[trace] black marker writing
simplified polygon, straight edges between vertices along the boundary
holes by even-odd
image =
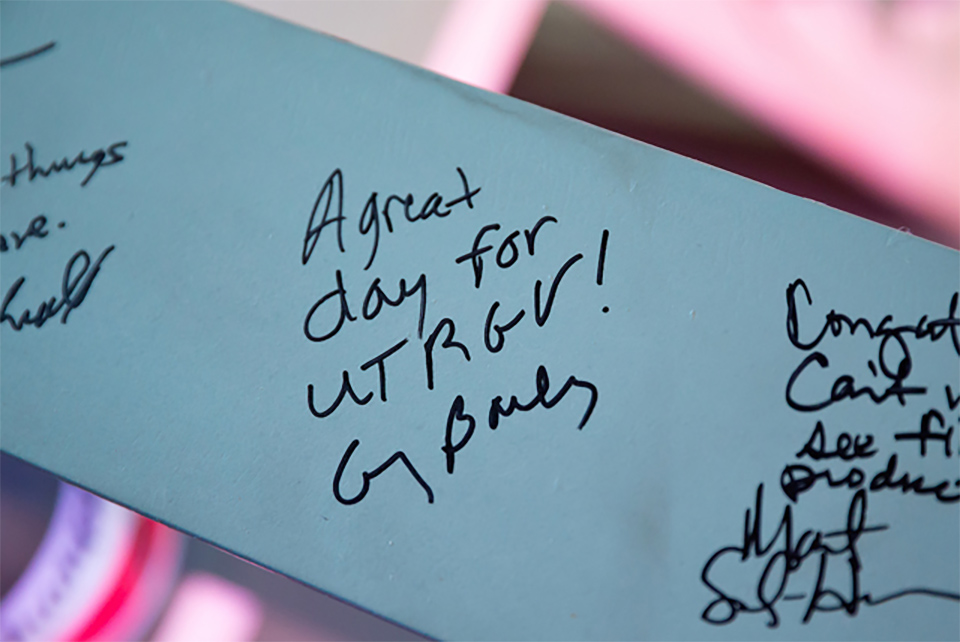
[[[456,330],[456,326],[452,319],[444,318],[439,322],[434,330],[423,344],[425,355],[425,361],[427,385],[428,390],[434,390],[434,362],[433,358],[434,354],[435,344],[441,333],[446,329],[446,335],[441,344],[442,349],[456,348],[460,350],[465,359],[469,362],[471,358],[469,351],[463,343],[454,340]]]
[[[826,445],[826,438],[823,422],[817,421],[814,429],[805,445],[795,456],[799,459],[805,456],[817,461],[839,458],[845,461],[861,458],[872,458],[877,452],[876,448],[871,449],[874,443],[873,435],[860,435],[852,436],[845,432],[841,432],[837,438],[834,450],[829,450]]]
[[[820,352],[813,352],[803,360],[790,376],[786,388],[786,402],[793,409],[805,412],[812,412],[820,410],[845,399],[854,399],[866,395],[876,404],[880,404],[892,397],[897,399],[901,405],[906,405],[906,396],[911,395],[922,395],[926,393],[926,387],[903,385],[904,380],[909,376],[911,369],[911,362],[907,359],[902,360],[896,374],[892,376],[892,383],[882,392],[878,392],[868,385],[857,388],[854,376],[847,374],[839,376],[832,385],[826,399],[815,401],[799,401],[794,397],[793,388],[800,376],[814,363],[822,369],[829,368],[829,359]]]
[[[863,567],[858,545],[865,535],[885,530],[889,527],[883,524],[867,525],[867,493],[863,490],[857,491],[850,502],[845,529],[828,532],[808,528],[797,538],[791,506],[785,506],[779,526],[769,539],[764,538],[762,530],[763,487],[759,484],[753,510],[747,509],[744,521],[744,535],[740,544],[719,549],[708,560],[701,573],[701,581],[716,597],[700,614],[703,620],[712,624],[730,624],[742,613],[767,613],[767,627],[776,628],[781,623],[777,606],[781,601],[808,600],[802,621],[808,623],[815,613],[842,610],[855,616],[861,604],[874,606],[911,595],[919,595],[960,601],[960,594],[922,587],[904,589],[878,597],[862,590],[860,574]],[[718,566],[724,559],[746,568],[756,559],[759,563],[760,572],[751,595],[736,591],[728,587],[739,582],[720,579]],[[788,592],[793,578],[810,557],[818,560],[817,580],[810,592]],[[831,561],[841,561],[849,572],[849,593],[825,586],[827,564]],[[730,568],[729,564],[720,568]]]
[[[505,341],[504,336],[506,332],[510,330],[518,324],[524,316],[525,312],[522,308],[513,318],[504,325],[500,325],[493,322],[495,314],[500,305],[499,301],[495,301],[490,308],[486,319],[484,331],[484,342],[487,350],[494,354],[501,351]],[[496,336],[495,342],[491,342],[491,329]]]
[[[341,170],[338,168],[333,171],[323,185],[316,199],[309,218],[301,256],[302,264],[306,265],[312,255],[324,227],[333,224],[337,224],[337,242],[340,253],[345,252],[342,235],[343,209],[343,179]],[[320,223],[315,226],[314,222],[321,202],[325,203]],[[331,207],[336,202],[336,216],[329,218]]]
[[[40,303],[35,314],[26,309],[17,317],[8,312],[16,296],[25,282],[26,277],[19,277],[8,290],[3,300],[0,323],[7,322],[14,330],[19,331],[26,325],[32,325],[39,328],[48,320],[60,314],[60,320],[62,324],[66,323],[71,312],[82,304],[99,272],[104,259],[113,251],[115,246],[111,245],[103,251],[95,261],[91,261],[90,255],[84,250],[77,251],[69,260],[63,272],[60,298],[52,297]]]
[[[15,154],[10,155],[10,172],[0,178],[0,182],[4,182],[13,187],[17,184],[17,178],[26,171],[28,181],[32,183],[37,177],[46,178],[56,173],[72,171],[77,165],[93,165],[80,183],[82,187],[87,185],[101,167],[108,167],[122,162],[125,157],[116,150],[127,146],[128,141],[121,141],[113,144],[105,149],[98,149],[89,156],[82,150],[72,161],[65,157],[60,161],[54,161],[46,168],[36,165],[34,159],[34,148],[29,142],[25,144],[27,152],[27,161],[25,165],[19,165]]]
[[[12,249],[19,250],[23,245],[27,239],[32,237],[39,239],[46,237],[49,233],[45,228],[47,221],[46,215],[38,215],[31,220],[25,232],[21,235],[16,232],[12,232],[8,234],[0,234],[0,252],[6,252],[11,248],[6,237],[8,236],[12,239],[13,245]]]
[[[890,454],[886,467],[873,475],[868,484],[866,471],[858,467],[851,467],[845,475],[833,473],[830,469],[816,470],[804,464],[789,464],[783,468],[780,485],[785,495],[793,502],[798,501],[800,495],[812,489],[820,480],[831,488],[868,489],[872,492],[888,489],[919,495],[933,495],[938,502],[953,503],[960,501],[960,496],[955,489],[960,488],[960,480],[945,480],[929,485],[923,475],[914,476],[904,471],[898,478],[898,455]]]
[[[453,209],[464,202],[470,210],[474,208],[473,198],[480,192],[481,188],[471,189],[465,173],[459,166],[457,170],[464,192],[458,197],[447,200],[438,192],[431,193],[422,204],[418,213],[414,209],[415,197],[409,193],[404,197],[394,194],[385,197],[382,209],[379,205],[380,194],[375,191],[367,198],[358,221],[358,230],[361,236],[373,233],[371,248],[364,270],[369,269],[373,263],[381,243],[381,218],[386,232],[393,233],[394,229],[391,206],[403,208],[402,218],[394,211],[394,215],[410,223],[426,220],[432,217],[444,218],[450,215]],[[329,225],[337,225],[337,247],[342,254],[346,251],[343,236],[343,223],[349,218],[343,214],[345,198],[343,172],[337,167],[324,183],[315,201],[309,217],[301,255],[302,264],[306,265],[311,257],[324,228]],[[316,223],[317,215],[323,205],[320,221]]]
[[[485,235],[489,232],[497,231],[502,228],[499,224],[494,223],[483,226],[475,236],[471,250],[455,259],[456,265],[470,260],[474,275],[474,287],[479,289],[482,281],[483,269],[483,255],[493,249],[493,245],[480,245]],[[510,267],[519,259],[520,253],[515,241],[520,233],[518,229],[509,234],[501,243],[495,257],[497,265],[502,269],[506,269]],[[527,253],[531,257],[535,255],[537,235],[543,225],[549,222],[557,223],[557,219],[548,215],[540,218],[532,228],[523,230],[526,242]]]
[[[304,335],[312,342],[323,342],[332,338],[340,331],[345,322],[353,322],[358,319],[351,312],[341,270],[336,270],[335,275],[336,285],[335,289],[325,294],[312,305],[305,318],[303,326]],[[398,286],[399,293],[395,299],[391,299],[380,286],[381,278],[374,279],[368,289],[361,308],[362,318],[366,320],[373,320],[378,316],[384,305],[391,307],[398,307],[407,299],[419,293],[419,313],[417,325],[418,338],[422,338],[426,313],[427,293],[426,274],[421,274],[412,287],[408,287],[405,278],[400,278]],[[326,303],[335,298],[339,304],[336,323],[327,332],[322,332],[316,327],[315,318],[321,311]]]
[[[17,55],[11,56],[6,58],[0,59],[0,67],[11,65],[21,62],[40,55],[54,48],[56,44],[55,40]]]
[[[558,288],[566,272],[578,261],[583,258],[583,255],[578,253],[566,261],[560,269],[553,281],[550,287],[545,306],[541,310],[541,292],[542,282],[537,280],[534,287],[534,313],[535,321],[538,326],[544,326],[548,319],[551,311]]]
[[[360,502],[368,493],[371,480],[382,474],[398,461],[402,462],[408,471],[427,494],[428,503],[434,503],[433,491],[417,471],[403,451],[396,452],[382,464],[370,472],[362,471],[362,488],[353,498],[345,498],[340,491],[341,480],[347,465],[354,452],[360,444],[360,440],[356,439],[351,442],[340,461],[333,482],[333,492],[336,500],[345,505],[351,505]]]
[[[363,406],[370,402],[373,396],[373,391],[360,398],[353,389],[347,370],[343,370],[340,390],[334,402],[323,411],[318,411],[315,405],[314,396],[314,386],[308,383],[307,390],[307,397],[308,407],[312,415],[318,418],[325,418],[333,413],[340,405],[345,397],[349,395],[356,405]]]
[[[586,390],[590,393],[590,399],[578,426],[581,431],[588,421],[596,405],[599,395],[597,387],[589,382],[570,376],[553,398],[547,399],[550,385],[548,373],[545,366],[541,365],[537,368],[536,379],[536,394],[529,403],[520,403],[516,396],[512,395],[505,409],[502,404],[504,398],[497,396],[491,402],[488,417],[488,424],[490,428],[495,430],[498,426],[502,417],[508,417],[516,411],[527,412],[541,405],[548,410],[555,407],[565,396],[574,387]]]
[[[465,412],[465,403],[462,395],[457,395],[451,407],[447,420],[444,444],[440,449],[445,453],[447,473],[453,474],[455,465],[455,454],[465,447],[475,432],[476,421],[473,415]],[[456,421],[466,421],[467,425],[462,437],[455,444],[453,440]]]
[[[409,340],[404,339],[399,342],[385,351],[361,365],[360,369],[364,371],[376,364],[378,369],[380,397],[383,402],[387,401],[386,373],[385,362],[386,359],[401,349]]]
[[[609,236],[609,230],[605,229],[602,232],[600,249],[598,259],[598,263],[596,281],[597,285],[603,285],[603,280],[607,247]]]
[[[942,442],[944,457],[951,457],[953,453],[952,447],[955,426],[947,426],[943,414],[935,409],[931,409],[921,417],[919,432],[901,432],[894,435],[896,441],[909,441],[914,440],[919,442],[919,449],[921,457],[927,457],[927,442]],[[933,428],[934,420],[943,431]]]
[[[960,404],[960,390],[955,397],[949,384],[945,386],[945,392],[949,409],[953,410],[957,409]]]

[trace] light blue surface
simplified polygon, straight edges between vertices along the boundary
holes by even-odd
[[[787,287],[802,277],[814,299],[799,305],[800,338],[813,338],[831,309],[878,323],[888,313],[896,326],[944,318],[960,282],[960,259],[948,250],[516,101],[475,90],[345,44],[229,6],[210,3],[59,3],[32,5],[1,4],[3,58],[55,41],[53,50],[2,68],[2,172],[32,144],[38,166],[124,141],[122,162],[102,167],[81,187],[90,166],[0,186],[4,239],[44,213],[49,234],[2,253],[2,293],[26,278],[6,310],[15,318],[59,293],[66,263],[81,248],[95,258],[112,246],[81,305],[39,327],[2,328],[2,449],[123,504],[432,636],[483,639],[957,639],[960,610],[956,598],[912,595],[847,614],[819,612],[802,625],[822,553],[814,553],[792,574],[786,593],[809,596],[776,603],[780,627],[768,629],[769,613],[742,613],[726,626],[709,625],[700,616],[715,596],[700,579],[712,553],[744,542],[744,513],[764,483],[764,541],[770,540],[788,500],[778,485],[784,465],[802,463],[844,475],[855,464],[872,476],[896,453],[900,471],[953,485],[960,477],[957,409],[950,410],[944,386],[960,392],[957,351],[948,332],[937,341],[907,337],[913,368],[904,385],[925,386],[928,393],[874,403],[865,396],[802,413],[785,403],[786,381],[807,355],[787,338]],[[882,488],[868,494],[868,525],[890,525],[857,541],[861,589],[878,597],[912,587],[960,593],[959,504]],[[868,369],[881,344],[861,331],[821,342],[831,367],[813,366],[797,380],[797,398],[823,397],[846,372],[882,391],[892,382]],[[378,253],[366,272],[372,238],[357,231],[369,195],[414,194],[414,214],[435,190],[447,200],[463,195],[458,166],[478,193],[446,217],[408,222],[394,201],[391,234],[382,218]],[[843,530],[853,491],[817,485],[792,506],[795,532]],[[578,431],[591,394],[575,384],[554,407],[514,413],[489,430],[491,398],[534,400],[539,365],[549,370],[551,401],[571,375],[599,390],[596,408]],[[839,431],[873,434],[877,455],[859,462],[796,460],[818,420],[833,444]],[[308,341],[302,328],[310,307],[334,286],[340,269],[354,321],[324,343]],[[324,227],[306,266],[302,260],[308,220],[322,187],[336,167],[343,171],[343,252],[338,252],[335,223]],[[726,558],[710,572],[721,589],[753,604],[762,567],[783,545],[783,538],[759,560]],[[403,277],[409,291],[422,273],[427,282],[424,336],[418,336],[419,293],[367,321],[361,317],[364,295],[375,277],[392,300]],[[401,449],[432,491],[434,503],[400,461],[373,480],[360,503],[341,505],[332,494],[337,465],[354,439],[361,440],[340,480],[344,498],[360,493],[362,477]],[[448,475],[443,445],[450,406],[458,394],[478,425]],[[916,441],[894,440],[935,408],[953,428],[951,458],[937,441],[922,458]],[[451,318],[471,360],[436,341],[434,390],[426,389],[424,343],[443,318]],[[345,369],[359,396],[374,394],[362,408],[348,398],[330,417],[314,418],[306,405],[309,383],[321,410],[335,398]],[[494,300],[499,325],[526,311],[497,354],[484,347],[484,321]],[[565,261],[582,252],[561,281],[547,322],[534,321],[534,283],[542,280],[541,305]],[[828,556],[825,586],[850,595],[849,551]],[[493,223],[479,290],[466,254],[482,226]],[[377,367],[359,366],[406,338],[407,344],[386,360],[387,402],[379,399]],[[513,229],[521,256],[508,270],[496,267],[496,250]],[[531,257],[522,233],[547,214],[558,220],[541,228]],[[321,306],[314,332],[333,327],[337,297]],[[602,286],[596,282],[602,230],[610,230]],[[455,421],[454,444],[468,424]],[[889,362],[903,357],[888,345]]]

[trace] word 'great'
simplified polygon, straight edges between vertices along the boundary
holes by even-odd
[[[369,269],[375,259],[379,244],[381,229],[381,218],[388,232],[394,232],[390,206],[402,209],[403,218],[412,223],[433,217],[444,218],[451,214],[454,208],[463,203],[473,210],[473,198],[482,188],[471,190],[466,176],[462,169],[457,167],[463,191],[462,195],[445,201],[439,192],[432,192],[422,204],[418,213],[414,213],[414,196],[409,192],[404,198],[394,193],[386,197],[381,207],[378,201],[378,192],[372,192],[366,201],[358,222],[358,229],[361,235],[374,234],[369,258],[364,268]],[[347,217],[343,214],[344,194],[343,172],[337,167],[324,183],[316,199],[308,221],[301,258],[303,266],[307,264],[312,255],[323,230],[328,225],[336,224],[337,245],[341,253],[345,252],[343,237],[343,223]],[[320,222],[315,224],[316,217],[322,202],[323,206]],[[336,214],[330,214],[335,205]],[[392,214],[397,216],[397,209]]]

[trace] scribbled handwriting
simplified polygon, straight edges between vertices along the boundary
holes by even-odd
[[[94,261],[85,250],[79,250],[69,259],[63,272],[60,294],[43,300],[34,311],[27,309],[19,313],[11,313],[15,299],[26,281],[26,277],[21,276],[10,286],[4,297],[0,314],[0,323],[8,323],[13,330],[20,331],[26,326],[42,327],[47,321],[59,315],[61,324],[67,323],[70,313],[84,302],[107,256],[113,251],[115,246],[111,245],[102,251]]]
[[[860,539],[895,526],[867,523],[868,498],[893,492],[905,501],[929,501],[933,510],[956,510],[960,500],[960,478],[953,473],[944,478],[928,472],[918,473],[903,464],[899,452],[884,452],[874,432],[830,431],[819,418],[802,447],[794,453],[795,460],[784,464],[779,482],[783,505],[780,526],[766,539],[761,530],[763,506],[777,499],[764,496],[764,484],[758,485],[753,508],[746,511],[742,542],[716,550],[703,567],[701,580],[713,597],[700,616],[710,624],[729,624],[742,614],[765,614],[768,627],[778,627],[785,602],[804,601],[802,622],[807,624],[816,613],[838,611],[854,617],[862,606],[874,606],[910,595],[960,602],[960,594],[951,587],[913,587],[878,595],[866,590],[860,578],[865,564],[858,547]],[[933,319],[923,314],[916,323],[895,325],[893,315],[885,315],[877,322],[831,310],[819,321],[810,319],[810,313],[800,311],[813,305],[812,293],[802,278],[787,286],[786,335],[791,346],[805,353],[786,381],[785,396],[788,407],[803,414],[822,411],[835,404],[864,398],[878,405],[894,399],[901,408],[929,396],[930,386],[914,381],[917,341],[926,341],[960,356],[958,338],[958,292],[950,294],[945,315]],[[915,428],[906,428],[891,435],[892,448],[912,446],[922,460],[957,458],[960,448],[951,414],[959,405],[951,382],[944,387],[947,411],[927,407]],[[851,495],[845,528],[837,530],[805,529],[799,536],[793,511],[807,493],[817,490]],[[852,373],[831,373],[830,344],[856,337],[872,346],[865,366],[875,379],[887,380],[880,386],[858,383]],[[816,389],[816,382],[826,374],[828,383],[819,397],[807,398],[797,393],[798,382],[807,383],[806,390]],[[810,586],[797,586],[799,571],[809,559],[817,573]],[[848,575],[843,585],[827,586],[827,566],[838,567]],[[750,590],[744,592],[742,580],[753,572]]]
[[[801,532],[795,524],[792,506],[784,506],[779,524],[773,533],[765,535],[763,531],[764,487],[761,483],[757,488],[753,508],[745,511],[743,537],[739,543],[721,548],[711,556],[702,570],[701,580],[715,597],[701,613],[702,619],[712,624],[730,624],[741,614],[765,614],[767,627],[776,628],[782,622],[779,609],[782,602],[801,601],[805,604],[801,622],[808,623],[817,612],[845,611],[850,616],[856,615],[862,605],[873,606],[912,595],[960,601],[960,594],[950,591],[919,587],[911,587],[880,595],[866,591],[860,578],[864,565],[858,546],[863,537],[887,530],[890,525],[868,522],[868,493],[862,489],[855,493],[850,501],[844,526],[835,530],[805,529]],[[816,578],[811,586],[798,586],[795,578],[808,561],[816,568]],[[839,565],[846,573],[846,581],[839,585],[827,586],[827,570],[830,565]],[[750,592],[739,592],[732,587],[741,585],[744,574],[755,577]]]
[[[429,275],[425,272],[398,278],[382,273],[357,290],[354,277],[335,259],[349,250],[343,233],[352,216],[345,212],[346,176],[338,167],[325,179],[310,210],[300,252],[301,265],[308,266],[320,247],[329,248],[323,265],[331,268],[317,277],[326,284],[306,310],[301,332],[314,345],[334,341],[348,324],[376,321],[388,308],[417,309],[415,326],[399,325],[394,314],[386,327],[399,333],[391,346],[360,363],[346,364],[338,376],[306,384],[306,407],[313,420],[325,421],[339,412],[358,412],[372,404],[394,403],[388,379],[410,359],[397,354],[409,355],[411,343],[421,343],[427,395],[453,370],[470,366],[478,343],[492,356],[509,350],[508,334],[523,326],[533,331],[547,325],[567,281],[590,273],[574,268],[586,257],[582,251],[550,264],[550,280],[538,279],[530,284],[528,304],[505,306],[498,298],[486,305],[482,337],[462,336],[454,313],[428,325],[431,307],[438,303],[428,297]],[[445,422],[436,422],[437,442],[448,473],[453,475],[457,459],[475,438],[479,415],[492,433],[509,421],[520,421],[519,415],[541,411],[567,412],[575,407],[581,409],[571,425],[583,431],[592,417],[600,396],[598,385],[579,376],[568,374],[559,386],[552,384],[546,363],[535,367],[532,392],[500,394],[480,400],[466,390],[455,393]],[[395,231],[397,225],[447,218],[458,208],[465,210],[482,209],[481,187],[471,183],[462,167],[455,168],[459,183],[451,199],[436,191],[418,201],[411,190],[402,195],[371,192],[360,210],[355,224],[360,236],[371,239],[362,271],[372,268],[384,238]],[[560,229],[560,219],[544,214],[527,226],[504,230],[499,222],[481,224],[467,249],[451,256],[452,267],[469,264],[473,290],[463,290],[466,297],[477,296],[484,279],[485,259],[501,270],[508,270],[523,260],[545,252],[545,226]],[[406,449],[398,449],[376,466],[354,464],[354,459],[366,456],[358,438],[348,444],[333,477],[333,495],[340,504],[353,505],[365,499],[378,478],[387,474],[392,483],[402,483],[394,469],[405,470],[433,504],[434,492],[421,469],[425,459]],[[610,233],[602,230],[596,275],[597,286],[603,285],[603,272]]]
[[[118,151],[127,146],[128,141],[120,141],[103,148],[98,149],[88,155],[86,151],[81,151],[72,158],[67,157],[44,164],[35,159],[35,151],[33,146],[30,142],[25,143],[26,153],[26,161],[22,165],[18,160],[17,154],[10,154],[10,171],[0,178],[0,183],[5,183],[11,187],[18,186],[18,178],[31,182],[39,178],[45,179],[57,174],[70,172],[80,166],[90,166],[80,183],[81,188],[86,186],[101,168],[109,167],[122,162],[125,157]]]
[[[25,231],[21,233],[15,231],[7,233],[0,234],[0,252],[6,252],[12,250],[20,250],[26,241],[31,238],[40,239],[45,238],[49,232],[46,228],[47,221],[47,217],[43,215],[38,215],[29,222]]]

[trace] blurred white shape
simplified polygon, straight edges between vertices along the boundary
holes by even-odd
[[[0,604],[0,640],[128,640],[140,636],[152,623],[178,572],[183,542],[179,534],[119,506],[65,483],[61,483],[55,508],[43,540],[26,569]]]
[[[508,91],[526,54],[546,7],[546,0],[458,0],[449,9],[441,29],[423,64],[427,69],[462,82],[492,91],[504,93]]]
[[[235,3],[268,15],[346,40],[352,43],[411,64],[421,65],[435,38],[451,0],[230,0]]]
[[[71,630],[97,612],[122,573],[125,560],[133,546],[138,519],[135,514],[72,486],[61,484],[56,506],[44,538],[26,570],[0,604],[0,639],[53,640],[69,639]]]
[[[192,573],[184,578],[176,590],[170,604],[153,637],[154,642],[247,642],[255,639],[263,623],[263,604],[251,591],[211,574],[203,573]]]

